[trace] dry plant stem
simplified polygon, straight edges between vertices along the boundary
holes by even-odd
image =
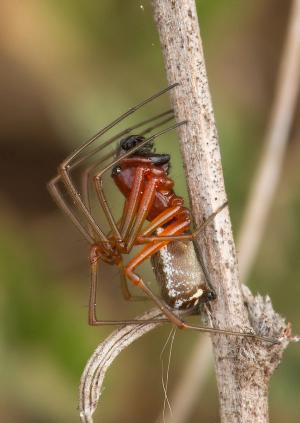
[[[282,171],[284,157],[295,112],[297,94],[299,90],[300,76],[300,0],[294,0],[292,4],[285,43],[282,55],[274,96],[274,101],[271,111],[266,134],[263,142],[264,150],[247,205],[238,242],[240,278],[242,282],[246,283],[254,263],[257,252],[260,246],[271,208],[271,204],[275,196],[276,190]],[[212,361],[212,357],[209,353],[210,349],[209,338],[197,342],[188,364],[181,377],[181,382],[170,397],[170,401],[173,405],[173,417],[169,413],[165,419],[165,423],[183,423],[188,420],[189,413],[201,391],[205,383]],[[201,371],[195,373],[191,379],[190,375],[190,368],[198,369],[201,365]]]
[[[79,391],[79,406],[81,422],[84,423],[93,423],[93,416],[101,393],[102,385],[106,372],[113,361],[121,352],[137,339],[144,335],[159,325],[158,323],[150,323],[146,325],[136,326],[124,326],[114,332],[103,342],[98,346],[89,360],[82,375]],[[162,314],[156,309],[146,313],[140,317],[141,320],[154,319],[158,318]]]
[[[226,199],[217,134],[209,91],[196,10],[194,0],[186,0],[179,2],[168,0],[153,0],[154,15],[159,33],[169,83],[179,82],[180,86],[171,93],[174,110],[178,120],[187,120],[189,124],[179,130],[193,214],[197,225]],[[215,367],[219,393],[221,422],[264,422],[268,420],[268,411],[267,395],[269,378],[274,368],[270,362],[278,366],[284,346],[271,347],[261,343],[249,343],[242,339],[220,336],[212,336],[215,360]],[[245,329],[250,326],[248,310],[244,304],[239,279],[236,255],[228,211],[224,211],[214,219],[214,228],[207,228],[205,235],[198,240],[198,248],[202,250],[202,255],[212,283],[220,299],[212,306],[212,321],[214,327],[225,327],[237,330]],[[269,315],[272,326],[260,328],[269,331],[269,335],[278,336],[284,325]]]
[[[251,191],[242,224],[238,242],[239,248],[239,261],[241,280],[243,281],[247,280],[255,259],[263,236],[272,202],[280,177],[286,145],[288,141],[298,94],[299,90],[300,74],[300,0],[294,0],[292,5],[289,26],[275,92],[275,97],[267,130],[264,143],[264,149]]]

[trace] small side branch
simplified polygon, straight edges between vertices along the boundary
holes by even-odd
[[[99,345],[90,358],[82,375],[79,391],[79,406],[81,422],[84,423],[93,423],[93,415],[97,406],[98,401],[101,394],[102,386],[105,375],[108,369],[116,357],[133,342],[150,331],[159,326],[159,323],[149,323],[149,324],[130,326],[130,325],[122,327],[113,333],[103,342]],[[140,317],[141,320],[156,319],[162,315],[159,310],[155,309],[146,313]]]

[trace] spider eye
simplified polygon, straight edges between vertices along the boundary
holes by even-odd
[[[119,175],[122,171],[122,170],[121,166],[120,166],[116,165],[118,166],[113,167],[112,172],[112,176],[114,176]]]

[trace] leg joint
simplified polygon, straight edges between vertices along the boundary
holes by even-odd
[[[63,161],[59,166],[59,172],[62,173],[66,173],[66,172],[70,167],[69,161],[67,160]]]
[[[126,268],[124,270],[125,276],[127,276],[130,281],[136,286],[142,285],[141,284],[141,278],[136,274],[132,271],[133,269],[124,267]]]
[[[92,246],[90,252],[90,261],[91,265],[92,265],[96,264],[101,256],[101,250],[99,246],[100,245],[95,244],[93,245]]]

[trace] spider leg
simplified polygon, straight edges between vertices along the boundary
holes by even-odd
[[[174,118],[173,110],[171,109],[150,118],[130,127],[117,134],[87,154],[82,157],[70,166],[71,169],[73,169],[80,164],[85,160],[94,155],[110,144],[124,135],[131,133],[134,130],[146,124],[156,120],[161,117],[168,115],[170,115],[165,119],[159,122],[154,125],[150,126],[141,132],[140,135],[144,135],[150,132],[160,126],[168,122]],[[104,161],[111,157],[115,152],[111,152],[106,155],[100,162],[97,162],[87,168],[84,172],[84,180],[89,179],[92,171],[97,167]],[[84,183],[83,187],[86,187],[87,183]],[[84,197],[87,198],[87,195]]]
[[[129,288],[128,283],[128,281],[124,273],[124,263],[121,261],[119,265],[120,269],[120,274],[121,290],[123,298],[127,301],[133,301],[131,302],[142,301],[146,301],[150,298],[143,296],[132,295]]]
[[[82,157],[70,166],[72,170],[83,161],[94,155],[110,144],[124,135],[131,133],[134,130],[146,124],[154,121],[164,116],[169,115],[165,120],[160,121],[154,125],[148,127],[141,132],[140,135],[144,135],[150,132],[160,126],[168,122],[174,118],[173,110],[171,109],[159,114],[154,116],[137,124],[130,127],[119,133],[96,148],[87,154]],[[114,151],[107,154],[102,160],[91,165],[83,172],[82,183],[82,189],[84,201],[86,205],[90,208],[89,193],[88,189],[90,176],[100,164],[110,158],[115,152]]]
[[[70,218],[75,225],[88,241],[91,242],[91,238],[90,236],[79,221],[74,215],[74,214],[67,205],[60,195],[59,198],[55,185],[60,181],[60,174],[50,181],[48,185],[49,189],[55,200],[58,204]],[[187,122],[179,122],[179,123],[167,128],[160,132],[155,134],[148,138],[137,146],[130,150],[122,156],[122,158],[115,160],[103,169],[97,176],[97,178],[101,178],[104,173],[113,166],[130,155],[136,150],[144,145],[148,142],[153,140],[157,138],[161,135],[182,125]],[[84,204],[74,186],[72,184],[72,190],[74,190],[75,196],[78,201],[74,201],[77,207],[80,203],[83,206],[78,208],[82,210],[82,208],[85,210],[85,215],[87,216],[89,225],[104,244],[109,245],[109,241],[102,231],[97,225],[95,221],[91,215],[86,205]],[[108,207],[108,212],[111,213],[109,209]],[[74,198],[71,194],[71,196],[74,200]],[[69,179],[71,177],[68,175]]]
[[[90,165],[87,169],[84,170],[81,176],[81,180],[82,196],[84,204],[86,205],[89,211],[89,213],[92,213],[92,211],[90,193],[90,177],[91,173],[95,168],[97,166],[108,159],[112,157],[115,153],[114,150],[103,157],[100,161],[95,164]],[[89,232],[95,236],[92,227],[88,224]],[[107,237],[109,236],[108,234]]]
[[[54,178],[48,183],[48,189],[51,195],[58,206],[60,208],[61,208],[64,212],[70,219],[76,227],[81,233],[88,242],[88,243],[93,244],[95,241],[91,234],[87,231],[66,202],[63,197],[57,185],[59,181],[59,177],[58,176]]]
[[[93,230],[91,225],[89,225],[87,230],[80,221],[67,203],[64,199],[60,191],[57,186],[61,179],[59,175],[58,175],[49,182],[47,186],[50,193],[56,203],[65,213],[71,220],[87,241],[91,244],[95,243],[96,240],[95,233]],[[88,181],[89,174],[88,173],[91,169],[92,166],[82,173],[82,191],[83,201],[91,214],[91,205],[89,192]],[[114,152],[111,152],[100,161],[100,163],[106,160],[114,155]]]
[[[133,183],[133,187],[124,208],[122,220],[123,224],[121,227],[121,232],[124,240],[126,240],[126,234],[136,214],[143,191],[143,177],[145,169],[143,168],[137,168],[135,175],[135,179]],[[158,217],[151,222],[143,232],[143,234],[151,234],[154,230],[173,218],[183,208],[180,206],[176,206],[162,212]],[[137,300],[141,299],[145,300],[145,297],[133,297],[131,294],[127,284],[127,280],[124,276],[124,272],[122,272],[121,285],[123,295],[126,300]],[[147,211],[151,205],[151,201],[146,204],[145,201],[140,206],[140,210],[144,210],[147,215]],[[150,198],[153,187],[148,188],[148,192],[145,192],[145,198]],[[140,220],[142,225],[145,219],[145,213],[144,215]],[[140,225],[139,222],[136,232],[139,230]],[[119,267],[124,267],[122,262]]]
[[[99,240],[108,245],[108,240],[102,230],[100,229],[95,220],[90,213],[88,199],[88,194],[86,190],[84,193],[85,199],[87,203],[81,200],[79,192],[76,189],[72,181],[70,176],[69,171],[73,166],[71,165],[62,172],[62,164],[60,167],[60,174],[49,183],[49,190],[54,183],[54,179],[57,183],[61,179],[62,179],[69,194],[73,200],[78,209],[84,214],[87,219],[90,230],[94,235]],[[138,127],[150,121],[156,120],[159,117],[172,113],[172,109],[168,111],[163,113],[155,116],[137,125],[132,128]],[[148,132],[173,118],[173,114],[172,116],[162,121],[151,127],[147,128],[144,132]],[[105,144],[106,146],[123,134],[131,131],[133,129],[129,128],[116,136],[108,140]],[[164,129],[164,131],[149,138],[154,139],[163,133],[167,132],[172,129],[174,129],[173,127]],[[78,229],[83,232],[79,227],[78,221],[76,224],[73,218],[72,221]],[[81,158],[80,161],[84,160],[90,156],[90,152],[89,154]],[[108,158],[112,155],[108,154],[104,159],[104,160]],[[97,149],[99,150],[103,148],[104,144]],[[114,230],[119,230],[113,226]],[[88,175],[83,178],[87,179]],[[70,216],[70,212],[66,214]],[[179,125],[175,125],[176,128]],[[78,160],[77,164],[80,162]],[[80,225],[82,228],[82,223]]]
[[[116,241],[121,242],[123,241],[122,238],[121,234],[114,218],[103,190],[103,182],[102,178],[97,175],[94,178],[95,185],[98,198],[102,206],[103,211],[109,223],[113,233],[116,239]]]
[[[156,192],[157,184],[157,180],[154,178],[148,181],[145,187],[136,216],[134,223],[126,239],[126,247],[127,253],[130,252],[135,242],[136,238],[142,227],[146,219],[150,209],[154,201]]]
[[[130,234],[130,230],[134,221],[137,216],[137,212],[141,201],[142,196],[144,192],[145,178],[145,174],[149,170],[144,166],[137,166],[134,178],[132,185],[132,188],[128,197],[125,202],[121,222],[122,222],[120,227],[117,225],[120,229],[121,237],[125,244]],[[96,188],[98,195],[100,201],[103,206],[109,207],[105,201],[105,199],[102,187],[102,180],[99,174],[95,178]],[[125,163],[130,166],[131,161],[136,159],[127,158],[123,160],[123,164]],[[145,207],[149,210],[149,204]],[[112,218],[108,215],[108,219]],[[143,222],[145,219],[143,216]],[[178,207],[175,208],[177,211]]]
[[[72,154],[63,161],[59,167],[59,173],[62,179],[69,194],[79,209],[85,216],[89,224],[101,242],[108,243],[108,239],[100,228],[97,224],[94,218],[90,214],[88,209],[82,200],[79,193],[76,189],[70,175],[70,169],[72,165],[73,160],[84,150],[90,145],[98,138],[108,131],[114,126],[143,106],[161,95],[171,89],[178,85],[177,83],[170,86],[133,107],[98,132],[84,144],[73,152]]]
[[[97,175],[95,176],[94,180],[98,197],[101,204],[104,212],[108,220],[111,225],[113,232],[117,240],[122,241],[126,240],[127,235],[131,225],[133,221],[138,208],[143,191],[144,177],[146,169],[142,167],[138,167],[136,170],[134,179],[129,197],[125,203],[123,213],[122,226],[119,230],[115,222],[109,206],[106,199],[103,189],[103,184],[101,176]]]
[[[167,115],[170,115],[163,120],[158,122],[153,125],[148,127],[141,132],[140,135],[144,135],[168,122],[174,118],[173,109],[167,111],[143,121],[119,133],[83,157],[72,165],[71,168],[73,168],[91,155],[96,153],[112,142],[118,139],[122,136],[131,132],[135,129],[145,125],[146,124],[157,120],[157,119]],[[91,212],[89,193],[89,182],[92,174],[99,165],[111,157],[115,152],[110,152],[99,162],[97,162],[88,167],[83,173],[82,180],[82,187],[83,201]],[[116,226],[103,192],[102,187],[102,181],[101,179],[96,182],[96,190],[104,211],[113,231],[118,240],[119,236],[118,226]],[[124,239],[124,233],[126,234],[128,229],[126,223],[124,231],[123,229],[121,239]],[[127,214],[127,222],[130,222],[131,214]]]
[[[134,272],[136,268],[144,261],[149,258],[166,245],[172,241],[163,241],[158,243],[151,243],[146,246],[126,265],[124,270],[125,274],[132,283],[137,286],[141,288],[149,298],[151,298],[154,302],[167,318],[179,328],[185,328],[185,323],[170,310],[152,291],[145,283],[141,277]],[[176,223],[170,224],[162,233],[162,235],[174,235],[185,231],[189,225],[189,221],[184,224],[181,222]]]
[[[151,233],[159,227],[171,220],[182,211],[182,206],[175,206],[164,211],[151,222],[147,226],[144,230],[143,229],[142,235]],[[125,276],[123,283],[122,281],[122,283],[127,285],[127,281]],[[128,286],[127,287],[127,291],[130,292]],[[141,209],[143,209],[143,205],[141,205]],[[148,298],[146,297],[140,297],[143,298]],[[125,270],[124,266],[123,269]],[[122,265],[123,267],[123,262]]]
[[[189,240],[191,241],[197,237],[199,233],[203,231],[206,226],[212,222],[216,215],[222,211],[228,204],[228,201],[227,201],[221,206],[206,219],[197,229],[190,234],[175,235],[167,236],[148,236],[149,231],[145,231],[141,235],[137,237],[136,242],[138,244],[142,244],[151,242],[155,241],[159,242],[163,240],[169,241],[167,240],[174,241],[176,240],[181,241]],[[150,223],[154,223],[154,220],[153,222]]]
[[[129,233],[138,209],[142,196],[144,189],[145,182],[144,178],[145,172],[145,168],[139,167],[136,170],[136,171],[131,191],[127,201],[125,205],[124,212],[124,219],[121,230],[123,239],[126,241],[128,237]]]
[[[175,124],[164,129],[159,132],[158,132],[147,138],[143,141],[128,151],[120,157],[116,159],[108,165],[106,166],[100,171],[99,175],[101,178],[103,174],[111,168],[125,159],[131,155],[139,149],[140,149],[145,145],[150,142],[157,139],[158,138],[162,135],[166,133],[176,129],[176,128],[186,124],[188,122],[186,121],[182,121],[180,122]]]
[[[90,178],[92,173],[95,169],[98,166],[113,156],[116,152],[112,151],[111,152],[105,155],[101,160],[96,163],[94,163],[89,166],[85,169],[84,170],[81,177],[81,181],[82,195],[83,201],[86,205],[90,212],[91,212],[91,203],[89,187],[90,187]]]
[[[170,321],[163,319],[151,319],[143,321],[135,319],[131,320],[98,320],[96,311],[97,305],[97,294],[98,272],[99,256],[97,251],[99,247],[94,245],[91,249],[90,259],[91,261],[91,279],[90,292],[89,303],[88,320],[89,324],[93,326],[116,325],[126,324],[127,325],[142,325],[150,323],[166,323]]]
[[[120,232],[116,225],[114,218],[112,214],[104,193],[101,184],[102,177],[104,173],[118,163],[122,161],[132,154],[137,150],[141,148],[150,141],[157,139],[160,136],[186,123],[186,120],[173,125],[151,136],[131,149],[120,157],[102,169],[94,178],[97,183],[98,189],[97,188],[98,195],[102,205],[104,211],[112,227],[118,241],[123,242]],[[84,208],[85,207],[77,192],[76,200],[73,195],[74,200],[80,207],[80,202]],[[75,187],[71,188],[69,185],[69,188],[73,189]],[[132,239],[130,242],[132,243]]]
[[[61,175],[58,175],[50,181],[48,185],[48,188],[55,201],[58,205],[67,215],[78,229],[88,241],[90,243],[94,243],[97,232],[95,229],[95,225],[91,221],[92,217],[90,216],[88,224],[90,233],[86,230],[80,221],[76,217],[74,213],[63,198],[57,186],[57,185],[61,179]],[[149,132],[157,127],[162,125],[172,119],[173,119],[173,110],[169,110],[158,115],[152,117],[136,125],[126,129],[107,141],[92,152],[91,152],[84,156],[74,164],[78,165],[84,160],[88,158],[91,154],[101,150],[103,148],[124,134],[129,133],[133,130],[166,115],[172,115],[162,121],[161,121],[154,125],[147,128],[142,132],[143,134]],[[102,160],[84,171],[82,178],[82,188],[83,202],[87,212],[91,213],[90,201],[88,185],[90,174],[96,166],[98,166],[104,161],[115,155],[113,151],[105,156]],[[107,243],[107,240],[103,241]]]
[[[140,242],[137,241],[141,240],[142,242],[141,243],[146,243],[145,239],[151,238],[150,236],[153,232],[167,223],[176,217],[180,212],[184,210],[184,208],[180,205],[177,206],[169,207],[162,212],[145,227],[140,234],[136,239],[135,243],[140,243]],[[153,236],[154,240],[156,240],[156,238],[161,241],[160,237],[158,236]],[[151,240],[146,242],[150,242],[153,240],[151,239]]]
[[[223,334],[228,335],[249,337],[274,344],[278,344],[280,342],[275,339],[256,335],[252,333],[245,333],[219,329],[199,326],[191,325],[184,322],[168,309],[163,304],[144,283],[144,288],[142,288],[147,295],[154,300],[154,301],[162,311],[168,318],[166,319],[150,319],[143,321],[135,319],[129,320],[101,320],[97,319],[96,310],[97,275],[98,262],[96,261],[91,263],[91,280],[88,321],[90,325],[94,326],[115,325],[143,325],[151,323],[173,323],[182,329],[188,329],[217,334]]]
[[[171,115],[159,122],[154,125],[148,127],[138,134],[144,135],[159,127],[172,120],[174,117],[173,108],[160,114],[156,115],[126,129],[118,133],[111,138],[101,144],[78,159],[70,165],[70,169],[74,169],[84,161],[89,158],[96,155],[100,151],[102,150],[113,142],[117,140],[127,134],[129,134],[136,129],[141,127],[148,123],[152,122],[158,119],[167,115]]]
[[[93,136],[88,140],[81,146],[74,151],[69,157],[67,157],[61,165],[61,169],[62,168],[68,169],[70,165],[73,160],[85,149],[90,145],[97,139],[116,125],[129,116],[145,105],[149,103],[180,84],[175,83],[155,94],[138,104],[134,106],[128,110],[116,119],[106,126],[100,130]]]
[[[76,216],[74,212],[64,199],[61,192],[58,187],[58,182],[59,184],[61,177],[58,175],[50,181],[47,186],[50,193],[59,208],[61,208],[81,233],[87,241],[92,245],[95,241],[95,235],[93,232],[91,227],[87,230]],[[82,193],[84,201],[88,208],[91,213],[90,199],[87,182],[88,183],[85,171],[82,176]],[[109,158],[115,154],[112,152],[102,159],[101,162]]]

